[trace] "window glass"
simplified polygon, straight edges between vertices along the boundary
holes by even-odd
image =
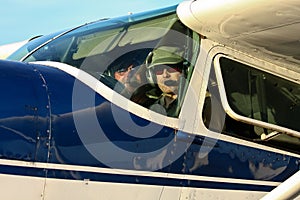
[[[168,13],[135,21],[127,21],[109,20],[97,25],[89,25],[78,29],[54,40],[41,48],[30,56],[26,61],[46,60],[64,62],[80,69],[90,74],[102,82],[106,85],[134,102],[159,113],[173,117],[177,117],[179,113],[193,68],[199,51],[199,38],[198,34],[194,33],[180,22],[175,12]]]
[[[300,125],[298,122],[298,117],[300,114],[300,89],[299,85],[293,82],[263,71],[254,68],[242,63],[223,57],[219,59],[224,88],[227,100],[230,107],[235,113],[248,118],[265,122],[298,131],[300,130]],[[221,103],[221,99],[214,68],[211,71],[202,115],[205,126],[210,130],[255,142],[294,152],[299,153],[300,139],[283,133],[278,132],[254,125],[249,121],[234,119],[226,113]],[[274,133],[274,137],[270,137],[266,140],[262,136]]]
[[[276,76],[250,67],[235,61],[225,58],[221,58],[220,63],[224,84],[229,105],[236,113],[248,117],[262,121],[278,125],[295,130],[300,131],[300,125],[298,122],[298,116],[300,116],[300,89],[299,85],[295,83]]]
[[[62,33],[64,31],[60,31],[55,33],[43,36],[38,37],[31,40],[27,43],[21,47],[13,53],[6,59],[9,60],[22,61],[20,60],[24,57],[33,50],[46,42],[54,37],[55,37]]]

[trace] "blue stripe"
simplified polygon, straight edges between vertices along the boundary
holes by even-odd
[[[148,176],[130,175],[126,175],[103,173],[80,171],[73,171],[54,169],[33,168],[13,166],[0,165],[0,174],[6,174],[24,176],[30,176],[44,178],[46,173],[48,178],[53,178],[69,180],[82,180],[87,179],[91,181],[100,182],[119,183],[130,184],[163,186],[184,187],[201,188],[205,188],[227,190],[237,190],[256,191],[270,192],[275,186],[267,186],[247,184],[233,183],[220,182],[193,180],[172,178],[154,177]]]

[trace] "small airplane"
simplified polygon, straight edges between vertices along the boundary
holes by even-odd
[[[141,199],[145,200],[228,199],[300,199],[300,140],[300,67],[299,44],[300,21],[299,14],[300,2],[293,1],[223,0],[195,0],[182,2],[178,5],[151,11],[97,21],[36,39],[27,43],[5,60],[0,61],[0,86],[2,93],[0,101],[0,173],[1,199],[56,199]]]

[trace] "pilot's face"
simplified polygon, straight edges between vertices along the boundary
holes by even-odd
[[[126,68],[124,68],[115,72],[114,75],[115,79],[122,83],[125,87],[127,91],[131,93],[135,91],[137,88],[141,86],[142,82],[143,81],[145,82],[142,77],[142,74],[145,74],[144,70],[139,70],[140,68],[140,66],[131,65]]]
[[[133,69],[133,65],[131,65],[126,68],[124,68],[115,72],[114,74],[115,78],[116,79],[120,82],[125,85],[129,80],[128,81],[129,77],[129,74],[132,69]]]
[[[164,93],[169,93],[178,94],[179,79],[181,74],[181,69],[175,65],[171,66],[165,65],[159,65],[161,66],[157,66],[154,68],[154,72],[155,74],[157,79],[157,83],[159,87],[162,91]]]

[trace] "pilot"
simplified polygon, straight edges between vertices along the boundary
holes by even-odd
[[[129,98],[141,81],[141,76],[137,73],[137,69],[140,67],[140,63],[138,61],[132,60],[128,59],[130,60],[123,60],[113,65],[107,70],[106,74],[112,77],[119,82],[115,85],[115,89],[124,96],[128,98]]]
[[[158,87],[160,91],[152,90],[147,93],[147,96],[150,98],[156,99],[156,102],[152,105],[151,105],[150,109],[165,115],[176,117],[178,113],[179,105],[178,99],[179,91],[184,84],[186,79],[185,76],[186,61],[181,57],[179,51],[178,53],[176,48],[165,47],[167,48],[158,48],[153,51],[148,59],[149,64],[147,64],[147,78],[149,82]]]

